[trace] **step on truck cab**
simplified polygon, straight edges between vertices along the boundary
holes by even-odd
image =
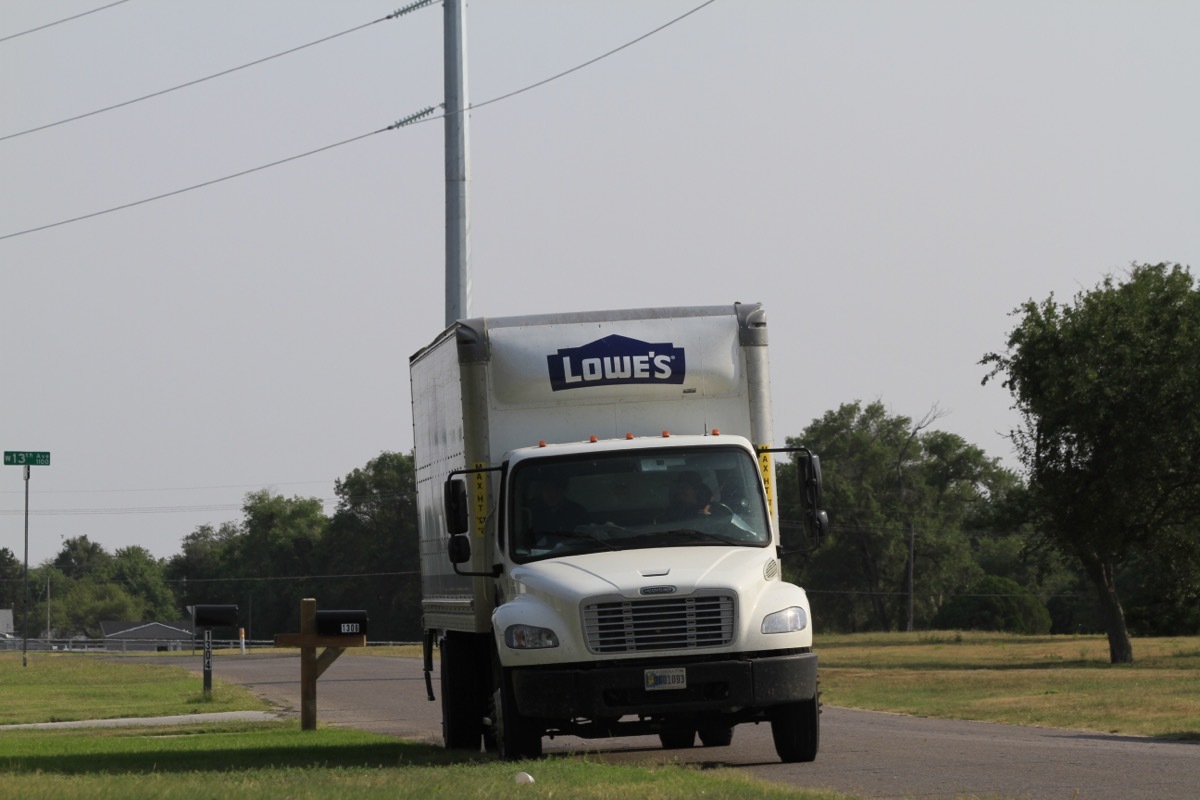
[[[496,749],[506,760],[540,756],[543,737],[568,734],[588,738],[657,734],[665,747],[728,745],[736,724],[769,722],[782,761],[812,761],[819,748],[818,674],[809,602],[803,589],[783,581],[773,452],[771,428],[765,311],[757,303],[724,306],[552,314],[457,321],[410,359],[421,560],[425,671],[431,701],[434,647],[439,647],[443,736],[447,748]],[[803,448],[791,448],[810,533],[818,539],[825,527],[818,458]]]

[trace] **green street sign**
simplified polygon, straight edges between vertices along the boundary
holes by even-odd
[[[4,465],[32,466],[50,466],[50,452],[13,451],[4,451]]]

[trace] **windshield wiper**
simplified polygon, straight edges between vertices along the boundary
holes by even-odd
[[[588,541],[599,544],[610,550],[615,551],[620,550],[608,542],[598,537],[594,533],[587,531],[564,531],[557,531],[543,532],[542,535],[551,536]]]
[[[706,542],[725,545],[733,544],[729,540],[711,533],[695,529],[685,528],[668,530],[663,533],[668,534],[680,534],[703,540]]]

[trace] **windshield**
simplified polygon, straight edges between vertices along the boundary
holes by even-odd
[[[655,547],[711,545],[767,546],[770,536],[757,463],[750,454],[741,448],[708,446],[696,448],[674,448],[532,460],[517,465],[511,477],[510,545],[513,558],[520,562],[573,554]]]

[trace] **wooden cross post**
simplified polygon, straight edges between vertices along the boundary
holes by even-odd
[[[275,634],[275,647],[299,647],[301,656],[301,730],[315,730],[317,726],[317,680],[332,663],[349,647],[366,647],[366,634],[323,634],[318,631],[316,599],[306,598],[301,600],[300,616],[301,630],[299,634]],[[318,655],[316,649],[320,647],[326,648]],[[365,620],[361,628],[365,631]]]

